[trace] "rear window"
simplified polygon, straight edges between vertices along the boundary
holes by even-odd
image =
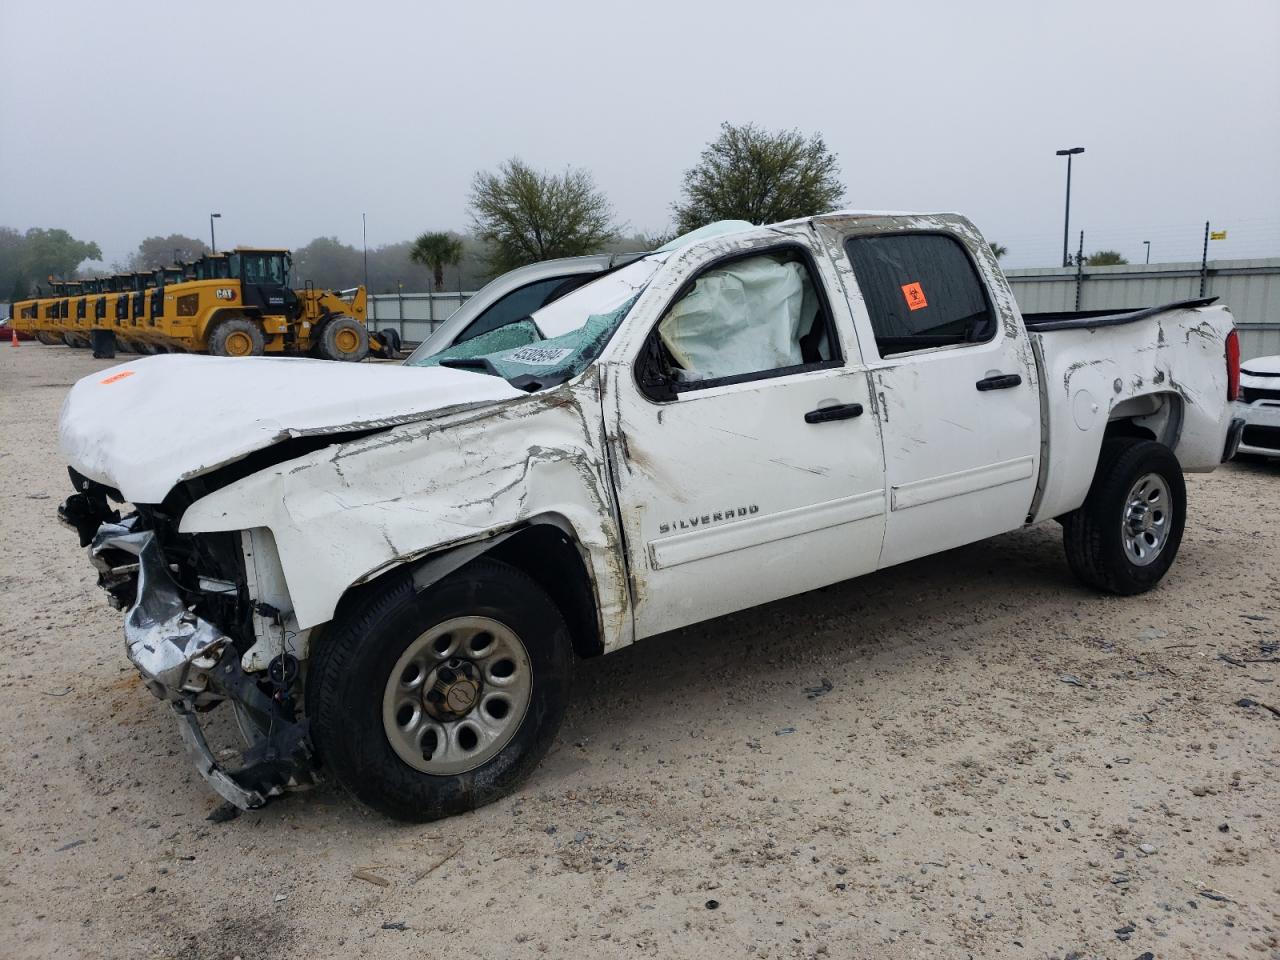
[[[960,242],[943,234],[906,234],[898,235],[852,237],[844,243],[869,314],[879,355],[883,357],[941,346],[984,342],[993,338],[997,329],[995,313],[977,270]]]

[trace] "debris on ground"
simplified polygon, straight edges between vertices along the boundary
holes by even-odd
[[[818,686],[803,687],[803,691],[810,700],[820,697],[832,691],[834,688],[832,681],[826,677],[822,677]]]
[[[374,873],[367,868],[360,868],[352,872],[352,877],[382,887],[390,887],[392,882]]]
[[[206,820],[215,823],[222,823],[234,820],[240,816],[241,810],[229,801],[226,801],[216,807],[207,815]]]

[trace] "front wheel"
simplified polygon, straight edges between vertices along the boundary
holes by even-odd
[[[433,820],[479,807],[503,796],[528,776],[551,745],[564,713],[572,664],[572,647],[562,615],[550,598],[526,575],[509,565],[481,558],[421,592],[406,571],[348,608],[320,640],[308,673],[308,708],[317,755],[342,785],[358,799],[384,814],[403,820]]]
[[[1105,440],[1085,504],[1062,519],[1065,549],[1072,572],[1087,585],[1123,596],[1147,592],[1161,580],[1176,557],[1184,529],[1186,510],[1185,484],[1178,459],[1168,447],[1154,441],[1123,437]]]
[[[223,357],[237,357],[262,356],[265,349],[265,340],[263,332],[255,322],[245,317],[235,317],[220,321],[208,337],[208,351],[211,355]]]

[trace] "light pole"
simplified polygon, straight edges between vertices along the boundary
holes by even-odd
[[[1071,174],[1072,156],[1084,153],[1086,148],[1080,147],[1056,150],[1055,155],[1067,157],[1066,204],[1064,222],[1063,267],[1071,266],[1068,251],[1069,222],[1071,187]]]
[[[366,214],[362,212],[362,244],[364,271],[364,283],[367,294],[368,288],[367,242],[367,223]]]
[[[1143,243],[1145,246],[1145,263],[1148,264],[1150,263],[1150,257],[1151,241],[1147,240],[1144,240]]]
[[[216,253],[216,241],[214,223],[214,219],[222,217],[221,213],[210,213],[210,220],[211,246],[213,253]]]

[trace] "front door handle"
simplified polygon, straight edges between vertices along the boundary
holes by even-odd
[[[805,423],[815,424],[858,417],[863,413],[863,406],[858,403],[848,403],[821,407],[804,414]]]
[[[976,382],[976,388],[980,391],[987,391],[1012,388],[1021,384],[1022,380],[1020,374],[1004,374],[988,377]]]

